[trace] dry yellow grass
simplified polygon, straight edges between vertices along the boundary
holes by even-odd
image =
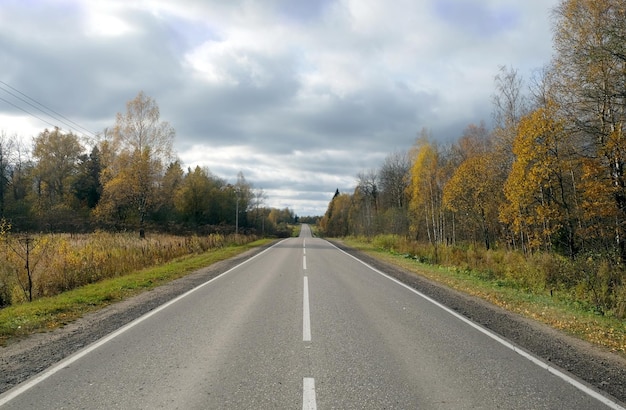
[[[198,254],[232,244],[242,244],[257,239],[240,235],[225,236],[216,234],[201,236],[181,236],[161,234],[150,235],[143,240],[134,233],[119,233],[97,232],[92,234],[50,234],[25,237],[14,235],[6,235],[0,246],[0,306],[27,301],[32,293],[33,300],[41,297],[55,295],[90,283],[94,283],[104,279],[122,276],[134,271],[165,263],[184,256]],[[28,271],[32,280],[32,289],[28,289]],[[26,259],[29,261],[29,271],[24,268]]]

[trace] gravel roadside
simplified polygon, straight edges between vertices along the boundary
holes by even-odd
[[[568,371],[576,377],[626,403],[626,360],[622,357],[500,308],[480,299],[463,294],[427,280],[403,269],[378,260],[364,253],[350,249],[337,242],[332,242],[338,247],[425,294],[546,361],[552,366]],[[54,364],[177,296],[215,277],[267,248],[271,244],[244,253],[228,260],[216,263],[175,281],[122,302],[111,305],[97,312],[91,313],[72,323],[50,332],[36,334],[0,349],[0,393],[8,390]]]

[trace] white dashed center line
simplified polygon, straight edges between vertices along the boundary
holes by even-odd
[[[316,402],[315,385],[314,378],[303,378],[303,403],[302,410],[316,410]]]
[[[303,341],[308,342],[312,341],[311,340],[310,313],[309,304],[308,279],[305,275],[304,279],[303,302]]]

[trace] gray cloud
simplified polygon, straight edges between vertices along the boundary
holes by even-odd
[[[268,205],[292,207],[299,214],[322,214],[336,188],[348,193],[353,189],[357,172],[378,167],[386,155],[394,151],[409,149],[422,127],[430,129],[434,138],[448,140],[458,137],[467,124],[490,120],[493,79],[500,64],[520,68],[524,76],[550,59],[549,9],[559,1],[525,2],[491,0],[472,5],[460,0],[432,1],[399,0],[395,2],[332,0],[299,2],[275,0],[265,2],[188,0],[177,2],[158,0],[135,4],[121,0],[94,2],[83,0],[34,0],[26,2],[8,0],[0,10],[0,59],[4,65],[1,80],[97,133],[102,131],[141,89],[160,105],[162,118],[172,124],[177,132],[176,149],[186,166],[205,165],[216,175],[233,181],[238,171],[243,171],[250,183],[269,192]],[[28,138],[48,126],[0,100],[0,127]],[[0,89],[0,97],[24,106]]]

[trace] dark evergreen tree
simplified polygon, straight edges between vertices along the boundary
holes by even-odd
[[[78,172],[75,180],[72,186],[72,190],[74,195],[79,202],[81,207],[87,207],[89,210],[95,208],[99,201],[102,193],[102,185],[100,181],[101,167],[99,147],[95,146],[89,155],[81,155],[79,159]]]

